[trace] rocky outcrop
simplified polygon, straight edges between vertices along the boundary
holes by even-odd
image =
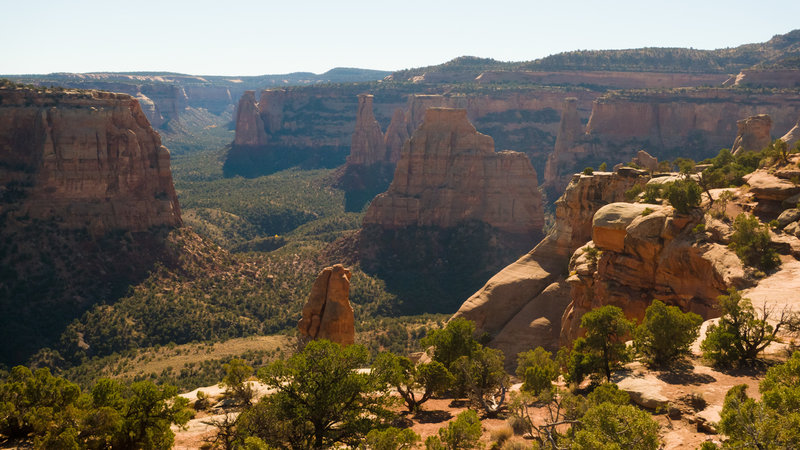
[[[387,192],[378,196],[371,204],[364,219],[364,225],[378,225],[384,228],[401,228],[411,226],[430,226],[448,228],[469,220],[481,221],[501,231],[533,237],[540,233],[543,225],[543,214],[541,196],[538,191],[536,174],[524,154],[509,151],[495,152],[492,138],[479,133],[469,121],[465,109],[430,108],[425,114],[425,120],[407,143],[398,163],[394,178]]]
[[[380,163],[389,162],[387,157],[383,134],[380,127],[373,113],[373,95],[361,94],[358,97],[358,111],[356,117],[355,129],[352,138],[350,150],[350,154],[347,158],[347,165],[363,165],[368,166]]]
[[[321,271],[313,286],[302,312],[302,317],[298,323],[298,328],[301,334],[312,339],[326,339],[344,345],[350,345],[354,343],[354,313],[349,301],[349,295],[351,272],[340,264],[336,264]]]
[[[112,230],[143,231],[156,226],[177,226],[181,225],[180,210],[171,177],[169,151],[161,145],[161,138],[150,126],[136,99],[128,95],[91,91],[51,91],[11,87],[0,89],[0,155],[5,170],[0,173],[0,184],[3,188],[3,212],[7,218],[51,221],[64,229],[87,229],[96,235]]]
[[[552,231],[531,251],[493,276],[486,284],[463,303],[454,317],[464,317],[475,322],[479,332],[486,332],[493,336],[491,345],[504,351],[507,361],[512,365],[517,353],[540,345],[552,351],[557,350],[561,328],[561,317],[570,300],[569,286],[565,282],[565,269],[573,252],[592,238],[592,217],[597,210],[609,203],[624,200],[624,193],[637,184],[644,184],[648,178],[640,176],[638,172],[626,171],[621,173],[596,172],[592,175],[575,174],[563,195],[556,201],[556,223]]]
[[[255,100],[255,91],[246,91],[242,96],[238,105],[236,119],[236,127],[234,145],[241,146],[262,146],[267,144],[267,138],[264,127],[264,123],[261,117],[258,105]]]
[[[770,116],[765,114],[753,116],[737,121],[737,135],[732,147],[732,154],[737,155],[746,152],[757,152],[762,150],[768,146],[771,142],[771,136],[772,120]]]
[[[753,209],[755,213],[763,216],[768,220],[774,219],[788,206],[793,206],[797,204],[797,199],[794,197],[800,194],[800,186],[786,178],[791,178],[791,172],[783,171],[777,171],[773,174],[766,170],[758,170],[743,177],[749,187],[749,191],[757,201],[757,206]],[[784,175],[785,179],[779,176]]]
[[[646,204],[612,203],[596,211],[592,223],[592,241],[575,252],[570,261],[570,277],[566,280],[572,286],[572,300],[562,319],[562,344],[568,344],[580,334],[580,320],[584,313],[594,308],[606,305],[620,306],[628,318],[642,320],[646,309],[654,298],[698,314],[707,319],[719,315],[714,306],[717,296],[724,294],[729,286],[740,288],[747,286],[744,268],[736,255],[724,245],[713,240],[711,234],[695,230],[695,225],[702,222],[702,215],[686,216],[676,215],[671,207]]]
[[[655,172],[659,168],[658,159],[654,157],[644,150],[640,150],[632,160],[632,162],[642,168],[643,168],[651,173]]]

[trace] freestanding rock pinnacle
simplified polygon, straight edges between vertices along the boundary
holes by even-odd
[[[339,263],[332,267],[328,267],[322,270],[314,284],[302,312],[302,319],[297,323],[300,333],[313,339],[326,339],[344,345],[350,345],[354,343],[354,313],[349,301],[349,292],[351,273]]]

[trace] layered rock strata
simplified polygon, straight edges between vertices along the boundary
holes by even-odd
[[[508,364],[514,364],[516,354],[540,345],[552,351],[558,350],[562,315],[571,300],[569,287],[566,282],[566,267],[573,252],[592,238],[592,218],[595,212],[606,204],[624,200],[624,194],[635,185],[643,185],[647,180],[640,171],[624,170],[618,173],[596,172],[592,175],[575,174],[563,195],[556,201],[556,223],[551,232],[531,251],[493,276],[486,284],[463,303],[454,317],[464,317],[475,322],[479,332],[488,332],[493,338],[490,345],[504,351]]]
[[[546,173],[543,181],[549,192],[559,192],[569,181],[572,172],[587,166],[595,167],[604,161],[611,167],[619,162],[629,162],[636,152],[643,149],[663,161],[689,155],[696,160],[715,156],[719,149],[730,147],[732,137],[737,135],[736,122],[742,118],[767,113],[773,120],[773,126],[781,131],[791,129],[800,113],[800,95],[794,92],[756,93],[731,89],[699,88],[695,89],[640,93],[621,91],[595,99],[585,135],[563,151],[559,150],[559,155]]]
[[[731,148],[732,153],[736,155],[747,152],[757,152],[762,150],[768,146],[771,142],[772,118],[764,113],[759,115],[753,116],[737,121],[737,135]]]
[[[495,152],[493,138],[477,132],[463,109],[429,108],[424,116],[424,121],[405,145],[389,188],[373,200],[366,213],[360,234],[359,250],[363,268],[387,276],[388,282],[415,291],[407,294],[420,303],[404,305],[408,313],[421,311],[440,312],[451,310],[459,299],[476,289],[489,274],[516,258],[540,238],[543,224],[543,209],[535,172],[525,154],[508,151]]]
[[[344,345],[350,345],[354,343],[354,313],[349,301],[349,295],[351,272],[340,264],[336,264],[321,271],[312,288],[302,312],[302,317],[298,323],[298,328],[301,334],[312,339],[326,339]]]
[[[66,229],[86,229],[97,235],[112,230],[143,231],[156,226],[181,226],[180,210],[171,177],[169,151],[161,145],[160,137],[150,126],[136,99],[128,95],[91,91],[47,91],[11,87],[0,90],[0,157],[6,170],[0,171],[0,184],[4,192],[3,212],[7,218],[27,218],[54,222]]]
[[[424,121],[405,146],[391,185],[386,193],[379,195],[370,206],[364,219],[364,225],[376,224],[384,228],[401,228],[409,226],[433,226],[447,228],[469,220],[478,220],[504,232],[534,236],[542,231],[543,221],[541,197],[538,191],[536,174],[524,154],[509,151],[495,152],[492,138],[477,132],[467,118],[466,109],[431,108],[427,110]]]

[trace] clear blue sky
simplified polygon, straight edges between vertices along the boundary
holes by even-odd
[[[0,0],[0,74],[108,71],[165,71],[213,75],[252,75],[308,71],[318,73],[337,67],[356,67],[391,70],[437,64],[465,54],[509,61],[529,60],[564,51],[579,49],[612,49],[650,46],[712,49],[762,41],[800,27],[800,1],[699,1],[594,0],[590,1],[486,0],[475,1],[397,0],[390,2],[363,0],[206,1],[162,0],[52,0],[24,1]]]

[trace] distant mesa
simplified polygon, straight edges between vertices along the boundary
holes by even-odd
[[[331,267],[327,267],[320,272],[312,288],[302,312],[302,317],[298,323],[298,329],[301,334],[311,339],[326,339],[344,345],[350,345],[354,343],[354,313],[349,301],[349,295],[351,272],[341,264],[337,264]]]

